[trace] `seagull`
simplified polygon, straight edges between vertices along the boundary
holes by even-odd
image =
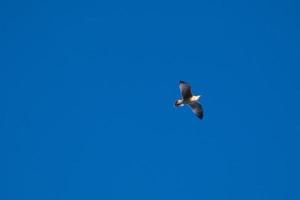
[[[193,112],[198,118],[202,119],[203,117],[203,112],[202,105],[197,101],[200,99],[201,95],[195,95],[197,96],[192,95],[191,88],[191,86],[187,83],[181,80],[180,79],[179,86],[182,98],[178,100],[176,100],[175,105],[176,107],[180,107],[186,105],[184,104],[188,104],[191,108]]]

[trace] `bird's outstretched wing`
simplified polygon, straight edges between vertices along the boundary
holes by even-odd
[[[201,119],[203,118],[203,110],[201,104],[197,102],[193,102],[189,104],[194,114]]]
[[[187,83],[181,80],[180,79],[180,83],[179,86],[182,97],[184,99],[192,97],[191,86]]]

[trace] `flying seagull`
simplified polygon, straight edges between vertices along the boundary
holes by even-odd
[[[182,98],[183,99],[176,100],[175,105],[177,107],[183,106],[186,104],[188,104],[191,108],[194,114],[201,119],[203,118],[203,110],[201,104],[197,101],[200,99],[201,95],[193,96],[191,90],[191,86],[187,83],[181,80],[180,79],[179,86],[180,90]]]

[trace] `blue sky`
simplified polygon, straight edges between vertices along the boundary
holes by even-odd
[[[0,152],[1,157],[0,176],[0,199],[28,199],[32,200],[49,199],[155,199],[258,200],[299,199],[300,176],[299,169],[300,98],[299,61],[300,45],[299,2],[290,0],[284,1],[137,1],[65,1],[1,1],[0,6],[0,54],[0,92]],[[184,80],[192,84],[194,93],[201,94],[205,115],[202,121],[193,116],[189,108],[174,108],[173,103],[179,97],[178,80]]]

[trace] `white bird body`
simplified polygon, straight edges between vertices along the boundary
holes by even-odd
[[[195,95],[197,96],[193,96],[189,98],[183,99],[181,99],[177,100],[177,105],[180,106],[184,106],[186,104],[190,104],[194,102],[198,102],[201,96],[202,95]]]

